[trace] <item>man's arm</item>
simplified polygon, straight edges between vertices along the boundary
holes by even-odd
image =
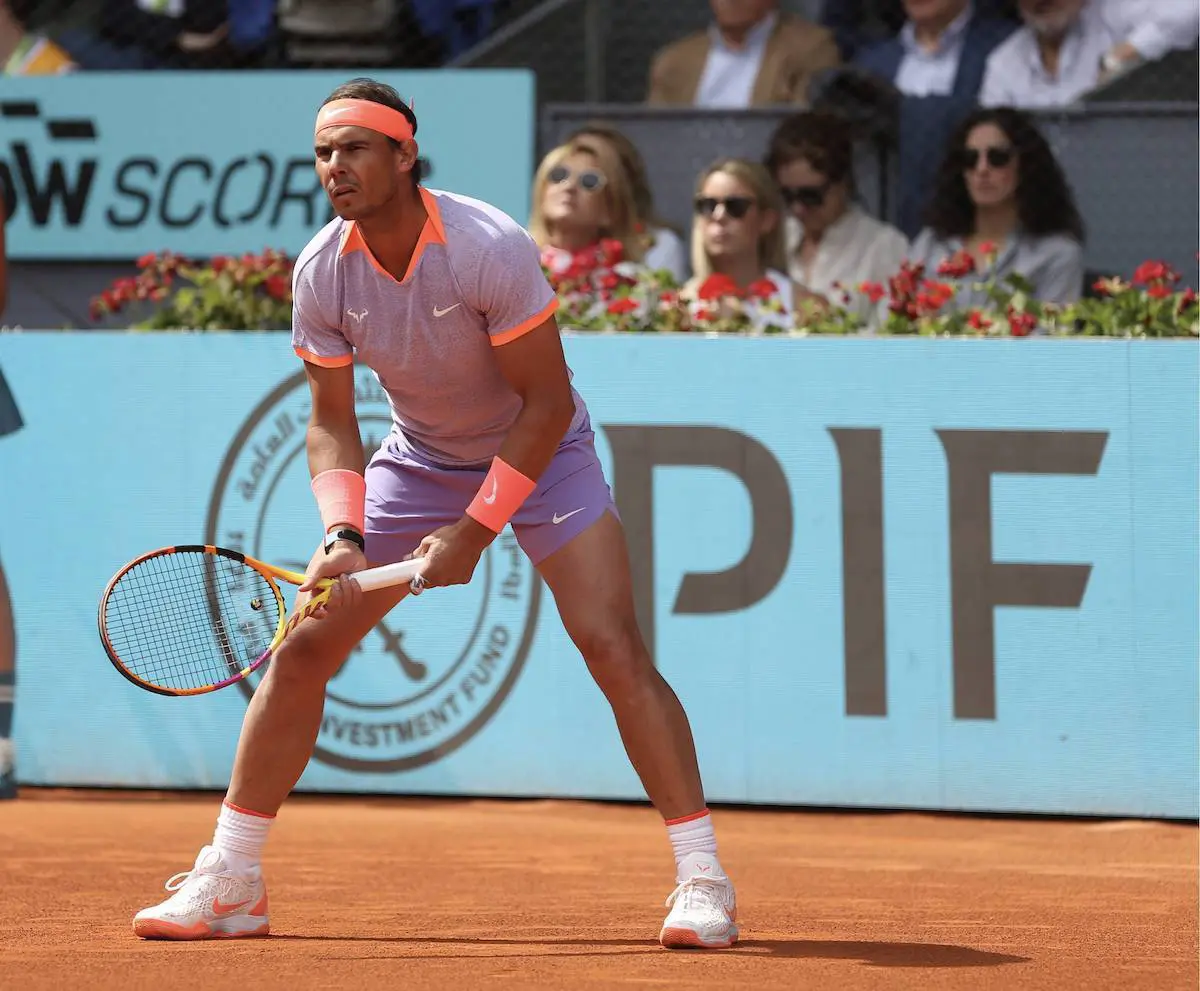
[[[547,320],[517,339],[492,349],[505,380],[522,400],[522,407],[498,453],[500,458],[535,482],[548,466],[574,417],[575,407],[558,325],[551,315]]]
[[[306,437],[307,455],[310,475],[314,478],[323,472],[334,469],[349,470],[361,475],[365,472],[365,457],[355,409],[354,380],[354,366],[350,364],[334,367],[323,367],[305,360],[304,366],[310,390],[312,405]],[[334,547],[357,546],[344,541],[336,541]]]
[[[507,343],[494,347],[493,352],[503,376],[520,398],[522,405],[498,452],[498,458],[532,482],[536,482],[549,465],[574,417],[575,407],[558,325],[551,315],[538,326]],[[483,544],[490,543],[497,533],[465,514],[460,523]]]

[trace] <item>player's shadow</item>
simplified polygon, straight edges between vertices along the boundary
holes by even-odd
[[[790,939],[750,939],[741,940],[735,949],[724,953],[759,957],[766,956],[795,959],[840,959],[857,961],[864,965],[888,968],[961,968],[990,967],[1030,962],[1030,958],[981,950],[959,945],[909,942]],[[504,952],[496,957],[600,956],[623,952],[640,953],[659,950],[657,941],[650,939],[529,937],[524,939],[449,937],[277,934],[270,939],[340,942],[404,943],[414,949],[431,944],[448,947],[525,947],[529,952],[520,953]],[[404,957],[457,959],[483,956],[479,953],[403,953]]]

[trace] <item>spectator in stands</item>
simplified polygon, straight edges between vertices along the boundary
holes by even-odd
[[[1146,61],[1157,60],[1172,50],[1192,48],[1200,37],[1200,9],[1195,0],[1020,0],[1020,11],[1024,24],[989,56],[979,102],[985,106],[1010,105],[1031,109],[1067,105],[1103,82]]]
[[[701,174],[696,186],[691,244],[693,276],[680,293],[684,300],[706,299],[704,287],[714,275],[725,277],[723,281],[747,297],[780,304],[785,324],[797,306],[794,285],[786,274],[782,200],[769,172],[760,164],[739,159],[725,159],[715,163]],[[771,321],[773,314],[759,313],[760,322]]]
[[[985,17],[967,0],[903,0],[908,19],[898,37],[867,49],[858,56],[855,63],[893,84],[900,92],[898,226],[910,239],[916,235],[943,149],[956,125],[976,107],[988,55],[1016,28],[1013,22]]]
[[[821,24],[834,32],[843,60],[852,61],[859,52],[902,31],[906,18],[904,0],[824,0],[821,6],[819,20]],[[975,0],[974,7],[980,15],[991,18],[1006,19],[1015,23],[1017,19],[1016,0]]]
[[[54,75],[74,71],[78,67],[67,51],[47,37],[27,30],[26,11],[20,7],[16,8],[5,0],[0,0],[0,65],[5,76]]]
[[[614,126],[594,120],[568,136],[567,142],[580,141],[591,144],[604,143],[618,159],[632,187],[638,223],[646,236],[647,244],[643,262],[648,269],[669,271],[677,282],[682,283],[688,276],[687,248],[677,232],[657,214],[644,160],[636,145],[622,132]]]
[[[822,27],[778,9],[778,0],[711,0],[714,21],[707,31],[698,32],[666,46],[653,59],[647,102],[652,105],[686,105],[737,109],[774,104],[807,104],[809,83],[815,74],[840,63],[834,35]]]
[[[788,273],[797,287],[797,293],[845,306],[839,295],[842,290],[852,296],[850,306],[866,316],[875,308],[856,289],[863,282],[885,283],[899,268],[909,249],[908,241],[898,230],[870,216],[855,200],[854,147],[850,124],[834,114],[804,111],[782,121],[770,140],[765,163],[780,189],[788,214],[785,221]]]
[[[528,229],[541,249],[543,263],[554,273],[572,268],[583,272],[608,265],[611,260],[604,241],[620,241],[624,261],[641,263],[645,253],[645,236],[637,230],[638,217],[631,181],[611,147],[603,142],[590,142],[579,139],[550,150],[539,166],[533,183],[531,216]]]
[[[970,253],[980,273],[1002,277],[1015,272],[1032,283],[1034,298],[1062,305],[1079,300],[1084,284],[1083,242],[1085,228],[1067,180],[1046,139],[1024,112],[1011,108],[979,109],[965,120],[954,136],[944,160],[927,217],[927,226],[911,249],[911,260],[924,263],[931,276],[941,263],[963,251]],[[969,288],[966,279],[958,300],[960,306],[977,306],[986,302],[982,294]],[[989,269],[987,259],[994,252],[995,260]]]
[[[100,33],[116,45],[141,51],[147,61],[156,66],[178,69],[229,69],[261,66],[274,39],[276,0],[176,0],[167,4],[160,0],[106,0],[99,24]]]

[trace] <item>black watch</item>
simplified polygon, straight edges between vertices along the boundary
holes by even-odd
[[[325,534],[324,549],[327,555],[329,553],[334,543],[339,540],[344,540],[352,542],[358,546],[360,550],[365,551],[365,541],[363,535],[351,528],[337,528]]]

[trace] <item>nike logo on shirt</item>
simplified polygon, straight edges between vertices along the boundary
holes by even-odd
[[[555,513],[552,518],[552,523],[556,525],[560,524],[573,516],[583,511],[587,507],[582,507],[561,516]]]
[[[433,311],[434,317],[439,318],[452,311],[461,305],[461,303],[456,303],[452,305],[444,308],[435,306]]]

